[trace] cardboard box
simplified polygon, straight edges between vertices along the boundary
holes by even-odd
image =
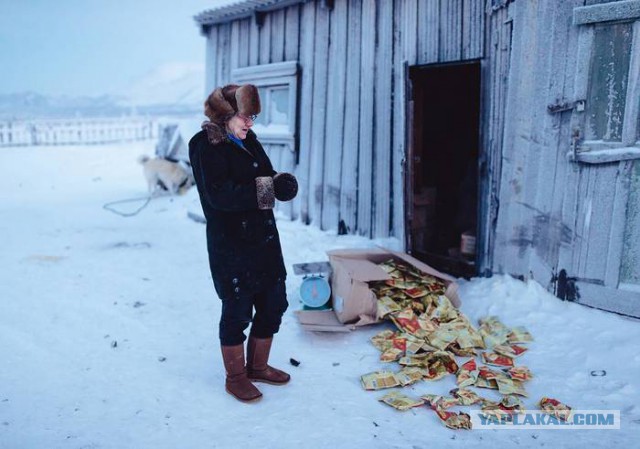
[[[335,250],[328,252],[329,258],[333,273],[331,279],[333,310],[323,311],[296,311],[298,319],[304,329],[316,331],[339,331],[352,330],[356,327],[378,322],[377,317],[377,299],[368,286],[367,282],[387,280],[391,277],[381,268],[377,264],[393,258],[413,266],[425,273],[435,276],[444,282],[447,287],[445,294],[455,307],[459,308],[461,303],[457,293],[458,287],[453,277],[439,272],[431,267],[407,254],[393,251],[382,248],[373,249]]]
[[[428,188],[414,194],[413,201],[414,206],[412,212],[411,229],[421,229],[426,227],[433,226],[436,208],[436,188]]]
[[[423,188],[414,194],[413,199],[413,208],[411,212],[410,230],[412,237],[412,244],[415,249],[425,251],[432,247],[435,229],[436,207],[436,188]]]

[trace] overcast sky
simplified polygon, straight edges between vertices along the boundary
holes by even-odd
[[[0,0],[0,94],[32,91],[45,94],[96,95],[121,92],[160,66],[175,64],[204,64],[204,38],[200,34],[192,17],[200,11],[237,1],[230,0]]]

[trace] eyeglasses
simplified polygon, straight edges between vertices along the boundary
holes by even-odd
[[[253,115],[246,116],[238,113],[237,116],[245,121],[251,120],[253,122],[257,121],[258,115],[253,114]]]

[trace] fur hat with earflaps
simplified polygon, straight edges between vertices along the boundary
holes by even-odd
[[[233,84],[230,84],[223,87],[216,88],[208,97],[204,104],[204,114],[209,118],[210,122],[203,123],[202,127],[207,133],[210,142],[216,144],[226,139],[225,123],[229,120],[237,113],[247,116],[256,115],[260,113],[261,107],[258,89],[255,85],[247,84],[241,86]]]

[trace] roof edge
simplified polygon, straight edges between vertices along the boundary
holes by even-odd
[[[225,23],[251,17],[257,13],[268,12],[277,10],[301,3],[306,3],[314,0],[246,0],[225,6],[206,10],[193,17],[196,22],[203,30],[207,26]]]

